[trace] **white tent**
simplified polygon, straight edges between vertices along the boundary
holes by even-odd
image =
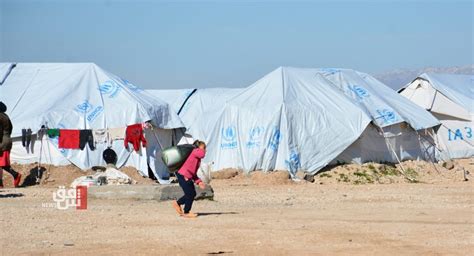
[[[404,98],[374,78],[364,73],[346,69],[305,69],[284,67],[276,70],[246,89],[231,89],[221,88],[213,89],[153,90],[153,94],[167,99],[177,112],[180,110],[180,116],[193,137],[211,142],[206,160],[216,162],[215,171],[227,167],[238,167],[249,171],[257,169],[284,169],[293,172],[298,169],[314,172],[325,165],[328,160],[333,163],[340,162],[355,162],[360,163],[368,161],[386,162],[395,162],[410,159],[432,159],[434,153],[432,128],[440,123],[428,112]],[[352,129],[351,112],[334,113],[334,105],[355,108],[354,113],[362,112],[372,121],[349,147],[345,144],[348,140],[343,136],[332,133],[340,129]],[[340,138],[332,152],[322,152],[326,141],[307,133],[309,131],[323,134],[328,133]],[[324,124],[312,124],[305,116],[308,108],[313,112],[324,112],[328,119],[339,120],[325,126]],[[285,143],[278,148],[279,152],[272,152],[264,145],[271,142],[271,129],[277,130]],[[226,145],[225,138],[234,136],[233,145]],[[329,90],[330,98],[339,99],[338,101],[325,100],[328,94],[324,90]],[[258,137],[260,147],[254,147],[254,137]],[[288,127],[313,126],[311,129],[307,128],[289,129]],[[232,123],[228,127],[221,123]],[[311,109],[313,105],[320,107]],[[254,116],[254,120],[246,117]],[[337,150],[340,154],[333,155]],[[293,117],[287,120],[288,115]]]
[[[215,162],[215,170],[226,168],[240,168],[247,171],[258,170],[289,170],[292,175],[298,170],[305,170],[314,174],[337,156],[360,136],[370,121],[370,117],[323,77],[310,69],[278,68],[255,83],[227,99],[223,109],[217,109],[219,115],[212,128],[206,128],[206,133],[200,134],[196,138],[208,141],[208,152],[205,160]],[[205,115],[199,118],[205,119]]]
[[[438,159],[443,160],[454,158],[465,158],[474,156],[473,119],[474,121],[474,76],[470,75],[461,75],[425,73],[418,77],[412,82],[400,90],[400,94],[422,107],[431,112],[442,124],[436,136],[436,141],[439,150],[437,156]]]
[[[146,90],[156,97],[166,100],[174,109],[184,124],[187,130],[187,133],[195,138],[206,138],[211,133],[215,123],[220,116],[227,100],[243,90],[240,88],[207,88],[203,89],[193,89],[171,90]]]
[[[127,81],[112,74],[91,63],[20,63],[16,64],[6,63],[0,63],[0,98],[8,107],[7,113],[10,117],[14,126],[13,135],[15,141],[12,151],[12,162],[28,163],[40,161],[53,164],[66,164],[71,163],[83,169],[96,165],[104,165],[102,153],[108,144],[98,144],[96,150],[92,151],[86,146],[85,150],[58,149],[58,139],[49,139],[46,135],[43,140],[35,141],[28,149],[22,146],[20,140],[22,129],[32,129],[35,134],[42,125],[52,128],[75,129],[94,129],[119,128],[138,123],[150,121],[156,128],[145,130],[145,135],[149,143],[146,149],[138,152],[129,151],[124,148],[123,141],[114,141],[112,147],[118,154],[118,166],[135,166],[144,176],[148,175],[148,165],[158,179],[166,179],[168,174],[159,157],[161,148],[171,146],[176,137],[176,131],[181,131],[184,126],[177,115],[167,104]]]
[[[323,76],[361,108],[373,121],[356,142],[335,159],[335,162],[352,162],[361,163],[370,161],[381,162],[394,162],[411,159],[434,160],[435,151],[433,137],[434,132],[431,128],[439,125],[438,120],[428,112],[405,98],[400,96],[393,90],[368,74],[348,69],[331,68],[314,70],[319,74]]]
[[[177,114],[181,110],[183,105],[187,102],[188,102],[192,95],[193,96],[194,96],[198,89],[161,89],[160,90],[154,89],[147,89],[146,91],[150,94],[168,103],[171,107]]]

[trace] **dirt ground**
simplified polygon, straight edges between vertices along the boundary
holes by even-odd
[[[211,183],[215,192],[215,201],[196,201],[193,210],[201,215],[196,219],[184,219],[176,215],[169,202],[118,200],[88,200],[88,210],[60,210],[46,205],[53,203],[52,195],[56,188],[44,185],[13,189],[8,187],[0,191],[0,242],[2,255],[97,255],[135,254],[146,255],[168,254],[175,255],[204,255],[208,254],[245,255],[403,255],[470,255],[474,250],[474,184],[472,180],[464,181],[458,162],[455,168],[439,173],[434,169],[431,175],[415,168],[421,163],[406,163],[407,169],[411,168],[418,174],[409,173],[417,179],[416,183],[409,181],[395,171],[374,164],[338,170],[348,178],[335,174],[336,169],[317,175],[314,183],[289,181],[287,176],[281,173],[271,174],[230,175],[227,179],[214,179]],[[367,177],[377,177],[394,182],[367,181]],[[471,161],[467,161],[464,166],[469,169]],[[332,177],[320,177],[325,173]]]
[[[43,187],[49,187],[56,188],[59,186],[64,186],[68,187],[75,179],[82,176],[91,175],[95,173],[95,171],[91,170],[82,171],[81,169],[73,165],[61,166],[44,165],[38,169],[36,164],[29,164],[25,165],[13,164],[12,168],[23,175],[20,184],[23,187],[36,186],[36,177],[41,177],[40,182],[38,186]],[[155,184],[156,182],[148,178],[142,177],[135,168],[129,167],[124,167],[119,169],[134,181],[134,184]],[[11,188],[13,181],[12,176],[5,172],[3,175],[3,180],[5,188]]]

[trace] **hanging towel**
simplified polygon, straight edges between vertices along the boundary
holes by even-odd
[[[126,149],[129,149],[128,144],[128,143],[132,143],[133,147],[135,151],[138,151],[140,147],[140,143],[141,141],[143,147],[146,147],[147,142],[144,136],[143,131],[142,124],[136,124],[128,126],[127,125],[126,131],[126,135],[124,143]]]
[[[124,127],[120,128],[112,128],[108,129],[109,137],[109,138],[111,141],[118,140],[124,140],[125,138],[126,128]]]
[[[59,143],[58,147],[60,148],[69,149],[78,149],[80,144],[80,131],[78,130],[74,130],[60,129],[59,132]]]
[[[108,139],[108,134],[106,129],[96,129],[98,130],[93,130],[94,145],[97,147],[97,144],[103,144],[107,143]]]
[[[58,137],[60,134],[59,129],[48,129],[47,131],[47,135],[51,138]]]
[[[95,150],[94,141],[92,130],[86,129],[84,130],[80,130],[79,141],[79,146],[81,150],[85,150],[84,149],[87,143],[88,144],[90,149],[93,150]]]

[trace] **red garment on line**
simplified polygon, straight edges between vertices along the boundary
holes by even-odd
[[[140,147],[140,143],[141,141],[143,147],[146,147],[147,142],[144,136],[142,124],[135,124],[133,125],[127,126],[126,130],[126,134],[125,138],[124,143],[126,149],[129,149],[128,144],[131,142],[135,151],[138,151]]]
[[[60,148],[69,149],[79,149],[80,141],[80,131],[78,130],[74,130],[60,129],[59,134],[59,143],[58,147]]]

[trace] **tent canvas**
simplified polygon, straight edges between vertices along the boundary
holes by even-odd
[[[285,105],[299,105],[306,104],[303,109],[310,106],[306,98],[312,96],[311,100],[318,101],[319,93],[307,93],[308,89],[319,92],[328,86],[332,86],[332,92],[338,95],[344,102],[348,101],[369,117],[372,121],[354,143],[345,149],[337,149],[342,152],[331,162],[355,162],[360,163],[368,161],[387,162],[395,162],[406,159],[432,159],[434,153],[432,137],[427,131],[432,132],[431,128],[439,123],[433,116],[423,109],[400,96],[394,91],[367,74],[347,69],[310,69],[288,68],[283,67],[273,72],[247,89],[227,89],[223,88],[209,89],[199,89],[188,98],[189,94],[192,90],[165,90],[162,94],[159,89],[153,92],[157,96],[168,95],[173,97],[165,97],[174,104],[179,99],[175,109],[181,108],[185,98],[187,101],[180,116],[191,134],[196,138],[211,142],[217,137],[230,137],[235,136],[242,137],[240,129],[248,122],[242,114],[248,108],[250,112],[262,112],[261,116],[270,116],[270,112],[274,106],[260,104],[260,102],[274,102],[276,106],[283,100]],[[217,158],[226,157],[231,150],[216,150],[215,154],[220,154],[219,157],[209,154],[206,160],[216,162],[215,170],[225,167],[235,167],[251,170],[261,168],[274,169],[275,164],[266,166],[251,157],[241,156],[247,150],[238,148],[241,152],[223,164],[218,163]],[[300,167],[299,160],[300,151],[294,151],[291,157],[280,157],[278,169],[304,169]],[[232,127],[216,128],[213,126],[220,121],[225,111],[232,111],[238,113],[239,118]],[[263,136],[262,131],[270,128],[263,126],[251,130],[250,138]],[[278,122],[295,122],[296,120],[283,120],[281,116]],[[246,144],[241,137],[236,140],[239,144]],[[311,136],[302,133],[300,136],[310,140]],[[293,93],[282,96],[277,93],[288,92]],[[253,87],[258,87],[247,93],[243,93]],[[318,81],[312,80],[312,76],[319,77]],[[276,115],[283,115],[279,108]],[[208,147],[210,153],[212,149],[214,144]],[[328,105],[339,104],[342,100]],[[330,111],[321,106],[320,110]],[[304,80],[306,87],[300,85]],[[297,164],[288,165],[293,162]],[[411,127],[416,127],[417,131]]]
[[[203,139],[209,143],[206,161],[215,163],[214,170],[219,170],[225,168],[239,168],[246,171],[261,170],[288,170],[293,176],[297,170],[304,170],[314,174],[325,166],[358,138],[370,122],[370,117],[323,77],[308,69],[286,68],[278,68],[253,84],[227,99],[213,127],[207,134],[203,134]]]
[[[361,163],[370,161],[377,162],[390,162],[395,163],[402,160],[415,159],[434,160],[434,142],[432,138],[434,131],[430,129],[439,125],[438,120],[428,112],[414,103],[399,95],[392,89],[368,74],[349,69],[333,68],[315,69],[315,72],[326,78],[337,88],[347,96],[371,117],[372,122],[357,141],[336,158],[333,162],[350,162]]]
[[[133,84],[110,73],[91,63],[18,63],[9,73],[0,88],[0,98],[9,108],[7,113],[12,120],[14,127],[12,136],[15,141],[11,160],[25,163],[38,161],[41,154],[45,163],[58,164],[65,164],[69,162],[83,169],[96,165],[104,165],[101,152],[109,145],[105,144],[98,144],[96,150],[92,151],[87,147],[83,150],[58,149],[58,139],[49,139],[46,135],[42,140],[36,141],[30,150],[24,149],[18,140],[21,135],[21,129],[31,128],[35,133],[43,125],[51,128],[76,129],[98,129],[126,127],[128,125],[150,121],[155,126],[154,130],[146,130],[145,135],[149,143],[147,148],[136,152],[126,150],[123,145],[123,141],[114,141],[111,146],[118,154],[118,166],[135,166],[144,176],[148,175],[148,165],[158,178],[164,178],[168,175],[163,164],[155,160],[158,153],[162,147],[171,146],[178,131],[185,127],[174,112],[166,103],[150,95],[146,92]],[[0,67],[10,66],[10,63],[1,63]]]
[[[473,122],[474,118],[474,76],[470,75],[439,74],[429,73],[424,73],[400,90],[399,93],[403,96],[422,107],[431,112],[442,124],[435,138],[437,146],[437,160],[445,160],[455,158],[466,158],[474,156]]]
[[[147,90],[153,95],[167,100],[177,113],[180,110],[179,116],[187,129],[188,134],[197,139],[203,139],[207,137],[212,130],[214,125],[221,114],[227,100],[242,91],[244,89],[238,88],[206,88],[204,89],[194,89],[172,90]]]

